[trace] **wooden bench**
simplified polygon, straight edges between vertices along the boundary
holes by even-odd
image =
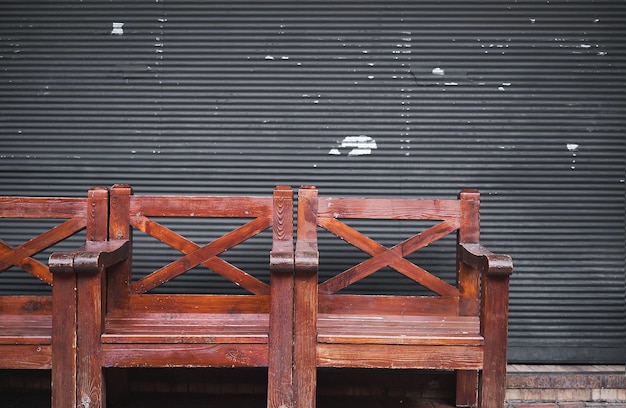
[[[75,406],[75,401],[71,397],[75,383],[72,374],[75,364],[77,304],[75,277],[67,274],[53,275],[42,256],[47,257],[46,250],[66,241],[71,237],[84,231],[86,240],[107,240],[107,223],[108,193],[106,188],[95,188],[90,190],[86,198],[55,197],[0,197],[0,218],[13,224],[11,228],[23,232],[34,231],[24,243],[11,245],[8,241],[0,240],[0,272],[11,270],[22,271],[32,275],[48,285],[52,285],[51,293],[42,295],[12,295],[0,296],[0,369],[52,369],[52,401],[54,407],[66,407]],[[9,239],[5,234],[1,239]]]
[[[387,198],[348,198],[319,196],[316,187],[304,187],[299,190],[295,263],[294,352],[294,390],[295,406],[299,408],[316,407],[316,367],[454,370],[457,374],[456,406],[479,406],[485,408],[502,408],[504,404],[507,336],[508,287],[512,266],[510,256],[493,254],[479,244],[479,192],[465,189],[457,199],[439,200]],[[348,293],[350,286],[382,269],[400,272],[407,281],[426,288],[430,294],[411,295],[361,294]],[[450,254],[453,282],[443,280],[416,264],[411,254],[453,233],[457,235]],[[318,235],[330,231],[326,240],[337,237],[367,254],[365,259],[356,258],[345,270],[324,270],[324,260],[333,255],[321,252]],[[429,226],[421,231],[414,231],[390,245],[384,245],[372,238],[368,228],[375,229],[375,225],[361,220],[375,220],[379,222],[430,222]],[[336,252],[343,243],[336,239],[334,244],[324,245],[327,252]]]
[[[288,187],[277,187],[271,196],[162,196],[134,195],[128,185],[117,185],[111,189],[108,210],[108,241],[90,242],[81,251],[52,254],[49,266],[57,276],[73,276],[77,283],[76,401],[87,408],[105,407],[105,368],[162,367],[268,367],[268,407],[292,407],[293,261],[293,190]],[[206,274],[218,274],[245,290],[247,294],[189,293],[170,294],[157,292],[161,285],[198,266],[205,268]],[[225,252],[258,236],[265,231],[270,231],[267,250],[267,264],[262,266],[270,280],[265,281],[224,260]],[[158,258],[156,253],[142,254],[135,243],[140,235],[146,235],[180,252],[180,256],[141,276],[135,276],[133,258],[149,256]],[[197,243],[173,230],[168,220],[190,220],[200,230],[204,241]],[[229,231],[213,237],[215,227],[224,219],[236,219],[241,222]]]

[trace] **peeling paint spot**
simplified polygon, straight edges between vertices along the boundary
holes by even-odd
[[[436,67],[432,69],[432,73],[433,75],[437,75],[441,76],[445,75],[445,70],[439,67]]]
[[[377,145],[375,140],[368,136],[364,135],[357,136],[347,136],[340,142],[338,147],[332,149],[327,153],[330,155],[341,155],[341,149],[345,149],[350,148],[351,150],[346,154],[349,156],[357,156],[370,155],[373,150],[377,149]]]
[[[573,152],[578,151],[578,149],[579,145],[574,143],[568,143],[566,146],[569,151]]]
[[[123,28],[124,24],[123,22],[113,22],[112,24],[112,28],[111,35],[120,35],[120,36],[124,34]]]

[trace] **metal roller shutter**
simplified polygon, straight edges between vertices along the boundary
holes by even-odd
[[[510,360],[521,362],[624,363],[624,189],[626,58],[624,54],[626,4],[621,1],[330,1],[149,1],[2,1],[0,9],[0,194],[83,195],[89,186],[130,183],[138,193],[237,194],[268,193],[275,184],[316,184],[325,194],[453,197],[464,186],[481,189],[483,240],[490,248],[513,255],[516,267],[511,289]],[[30,283],[17,281],[10,290],[40,290]],[[403,284],[386,281],[371,284],[399,291]],[[19,226],[3,226],[3,234],[16,232]],[[173,288],[178,291],[197,285],[192,281]],[[381,226],[381,233],[394,235],[394,227]],[[430,256],[436,266],[439,262],[435,248]]]

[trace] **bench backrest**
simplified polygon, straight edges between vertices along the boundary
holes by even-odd
[[[306,271],[306,262],[315,262],[318,257],[318,234],[320,230],[325,230],[367,254],[370,258],[339,271],[333,271],[318,284],[318,313],[368,314],[372,313],[376,315],[396,314],[478,315],[478,273],[470,269],[459,271],[460,267],[457,261],[456,284],[444,280],[408,259],[409,255],[451,234],[456,234],[458,242],[478,242],[479,225],[479,196],[475,190],[464,190],[457,199],[421,199],[333,197],[319,196],[316,187],[304,187],[299,190],[298,207],[298,228],[296,257],[297,271]],[[339,291],[386,267],[396,271],[415,283],[427,289],[432,296],[402,296],[395,295],[381,296],[370,296],[343,294]],[[427,229],[412,232],[411,236],[392,246],[386,246],[350,225],[350,220],[378,220],[409,221],[426,220],[432,222]],[[317,272],[318,265],[310,265],[311,272]],[[458,257],[453,251],[449,256]]]
[[[51,295],[0,295],[0,348],[0,368],[50,368],[57,357],[62,358],[63,353],[71,353],[75,345],[76,301],[76,280],[73,274],[53,276],[44,258],[47,250],[56,248],[71,237],[85,230],[87,241],[106,240],[107,230],[108,189],[99,187],[91,189],[86,198],[55,197],[0,197],[0,218],[9,219],[15,224],[21,220],[38,221],[37,228],[46,225],[43,232],[37,231],[37,235],[20,244],[14,246],[0,239],[0,272],[19,269],[53,286]],[[54,357],[51,350],[52,344],[59,344]],[[57,377],[55,381],[64,386],[63,378]],[[0,273],[0,286],[3,278]]]
[[[111,189],[109,236],[113,239],[125,239],[132,240],[133,234],[145,234],[180,252],[180,257],[136,279],[132,276],[132,256],[108,272],[108,310],[128,309],[165,312],[225,313],[240,312],[268,313],[269,309],[270,284],[223,259],[222,254],[268,230],[272,231],[271,246],[265,252],[266,256],[271,252],[270,259],[265,258],[266,272],[277,271],[284,265],[291,267],[293,254],[292,191],[290,187],[277,187],[273,196],[163,196],[133,195],[129,186],[117,185]],[[219,274],[247,292],[246,296],[210,293],[202,294],[184,294],[168,295],[149,292],[197,266],[206,267],[202,272]],[[167,226],[166,220],[179,218],[195,219],[207,226],[199,232],[203,243],[196,243]],[[243,219],[236,227],[220,236],[212,236],[210,242],[206,243],[213,232],[208,219]]]

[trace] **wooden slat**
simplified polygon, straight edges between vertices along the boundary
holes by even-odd
[[[157,196],[139,195],[130,197],[130,215],[143,215],[149,217],[223,217],[244,218],[271,217],[272,211],[272,197],[234,196]]]
[[[60,241],[74,234],[82,229],[86,226],[86,219],[82,218],[73,218],[43,233],[21,245],[14,248],[8,252],[0,255],[0,271],[10,267],[19,263],[22,259],[27,258],[46,249]]]
[[[53,219],[86,218],[86,204],[87,200],[83,198],[28,197],[10,196],[8,197],[0,197],[0,218],[30,218]]]
[[[51,340],[51,334],[52,320],[50,315],[34,314],[8,314],[2,313],[0,316],[0,344],[50,344]]]
[[[103,366],[108,367],[235,367],[267,367],[268,344],[260,343],[247,345],[235,344],[125,344],[102,344]]]
[[[371,198],[319,197],[319,206],[318,215],[322,217],[345,218],[386,219],[430,220],[460,219],[460,204],[458,200],[403,199],[397,198]]]
[[[404,316],[419,315],[449,316],[458,315],[459,301],[458,297],[411,296],[363,295],[328,294],[319,294],[319,305],[318,312],[327,314],[340,313],[346,315],[355,314],[359,315],[376,314],[383,316],[388,315],[400,315]]]
[[[25,257],[17,262],[16,266],[45,282],[48,284],[52,284],[52,276],[47,266],[40,262],[30,257]],[[0,254],[8,253],[10,251],[14,249],[12,246],[0,240]]]
[[[140,313],[148,311],[157,311],[163,313],[179,313],[188,311],[194,313],[269,313],[269,296],[237,295],[195,295],[175,294],[171,295],[157,294],[146,294],[144,295],[134,295],[130,296],[129,307],[126,312],[130,314],[135,313]],[[115,312],[118,313],[123,313],[124,309]]]
[[[362,344],[358,345],[350,344],[328,344],[320,343],[317,347],[317,364],[321,367],[354,368],[435,369],[448,369],[477,370],[482,368],[483,354],[482,347],[478,346],[456,345],[441,346],[423,345],[414,345],[410,346],[393,344]]]
[[[483,344],[483,339],[479,331],[479,323],[478,318],[472,317],[446,316],[406,316],[356,315],[336,314],[330,315],[320,314],[318,320],[318,343],[371,344],[436,345],[434,346],[457,345],[479,346]]]
[[[8,296],[0,296],[0,315],[5,315],[26,314],[33,315],[38,314],[43,315],[52,313],[52,296],[10,295]]]
[[[203,263],[207,262],[211,258],[233,247],[263,231],[271,226],[272,218],[257,218],[226,234],[203,247],[196,246],[195,250],[189,252],[183,257],[167,265],[132,284],[130,289],[134,293],[144,293]],[[269,288],[255,278],[247,274],[234,266],[224,267],[225,262],[214,261],[209,263],[214,271],[236,283],[240,283],[244,288],[259,294],[269,294]],[[169,236],[175,233],[162,231],[166,234],[154,237],[160,240],[169,241]],[[180,242],[180,236],[176,234],[172,240]],[[187,243],[184,250],[186,251],[191,247]]]
[[[3,344],[1,349],[0,358],[0,369],[50,369],[52,366],[52,348],[49,344],[21,344],[9,345]]]
[[[320,285],[319,291],[329,293],[336,292],[386,266],[390,266],[406,276],[421,284],[436,293],[445,296],[458,296],[458,289],[414,264],[402,258],[458,229],[458,223],[454,221],[445,221],[423,231],[389,249],[343,223],[331,218],[318,218],[318,224],[329,231],[372,256],[373,257],[329,279]]]

